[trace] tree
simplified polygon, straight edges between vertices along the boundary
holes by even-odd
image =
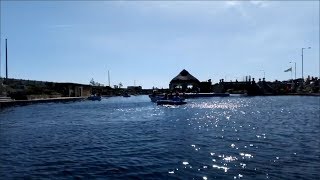
[[[90,82],[91,85],[94,86],[101,86],[104,85],[98,82],[95,82],[93,78],[92,78]]]
[[[90,80],[90,83],[93,87],[95,84],[95,82],[93,78]]]
[[[119,86],[120,89],[121,87],[122,89],[123,85],[120,81]]]

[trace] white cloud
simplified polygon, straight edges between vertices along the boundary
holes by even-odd
[[[233,10],[240,14],[241,16],[245,18],[249,18],[250,17],[247,11],[248,11],[245,6],[244,6],[246,2],[234,1],[226,1],[225,4],[226,8],[230,10]]]
[[[263,7],[261,8],[268,7],[270,4],[270,2],[264,1],[250,1],[250,3],[258,7]]]
[[[230,14],[234,12],[238,14],[240,18],[241,17],[249,21],[251,17],[251,10],[256,7],[257,8],[268,7],[271,2],[265,1],[240,1],[232,0],[230,1],[120,1],[110,2],[106,1],[105,4],[109,7],[114,6],[128,12],[133,11],[137,11],[144,14],[161,14],[162,17],[168,17],[192,19],[197,19],[201,21],[210,19],[212,17],[226,14],[226,13]]]
[[[224,3],[228,6],[236,6],[240,5],[241,2],[237,1],[227,1]]]
[[[170,15],[174,14],[175,15],[182,15],[180,16],[188,15],[193,14],[191,15],[215,14],[222,11],[224,9],[226,9],[225,4],[225,2],[221,1],[134,1],[118,2],[118,1],[113,3],[120,8],[137,9],[140,11],[144,13],[162,13]]]

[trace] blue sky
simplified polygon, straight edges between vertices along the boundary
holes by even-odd
[[[9,77],[60,82],[71,82],[88,84],[92,77],[96,81],[107,85],[107,71],[110,70],[111,85],[122,83],[125,86],[136,84],[141,85],[145,88],[158,87],[167,88],[170,80],[178,74],[182,69],[186,69],[201,81],[212,79],[215,84],[221,78],[242,80],[244,76],[249,75],[262,79],[264,71],[267,80],[285,80],[290,78],[291,74],[283,72],[290,67],[289,61],[297,61],[297,77],[301,77],[301,47],[313,47],[304,51],[304,75],[319,76],[319,1],[202,1],[198,2],[186,1],[177,1],[173,2],[165,1],[93,1],[71,1],[67,2],[57,1],[1,1],[1,76],[5,76],[5,39],[8,38]]]

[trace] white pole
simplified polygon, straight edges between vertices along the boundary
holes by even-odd
[[[108,84],[110,88],[110,74],[108,69]]]
[[[0,81],[1,79],[1,54],[2,56],[1,51],[1,39],[0,42]],[[1,87],[1,82],[0,85]]]
[[[306,48],[302,48],[302,56],[301,54],[302,58],[302,79],[304,82],[303,69],[303,50]]]
[[[301,54],[302,58],[302,78],[304,82],[304,77],[303,66],[303,61],[304,61],[303,57],[304,59],[303,55],[304,49],[311,49],[311,47],[307,47],[309,48],[302,48],[302,56]]]
[[[8,79],[8,60],[7,55],[8,57],[7,53],[8,55],[7,50],[7,38],[6,40],[6,79]]]
[[[296,62],[292,61],[293,62],[289,62],[290,64],[294,63],[295,65],[295,70],[294,68],[295,74],[295,80],[296,78]]]

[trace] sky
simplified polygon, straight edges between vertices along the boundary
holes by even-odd
[[[108,85],[108,70],[110,74],[111,86],[121,83],[125,86],[140,85],[144,88],[168,88],[170,81],[184,68],[201,81],[212,79],[213,83],[217,83],[222,78],[228,81],[243,80],[243,76],[250,75],[258,79],[264,76],[269,81],[291,79],[291,73],[283,71],[293,66],[293,78],[295,65],[288,62],[296,62],[297,78],[301,78],[302,48],[312,47],[304,50],[304,76],[320,76],[319,47],[319,1],[1,1],[1,76],[5,77],[5,39],[8,39],[8,72],[9,78],[27,79],[60,82],[70,82],[88,84],[92,78],[97,82]]]

